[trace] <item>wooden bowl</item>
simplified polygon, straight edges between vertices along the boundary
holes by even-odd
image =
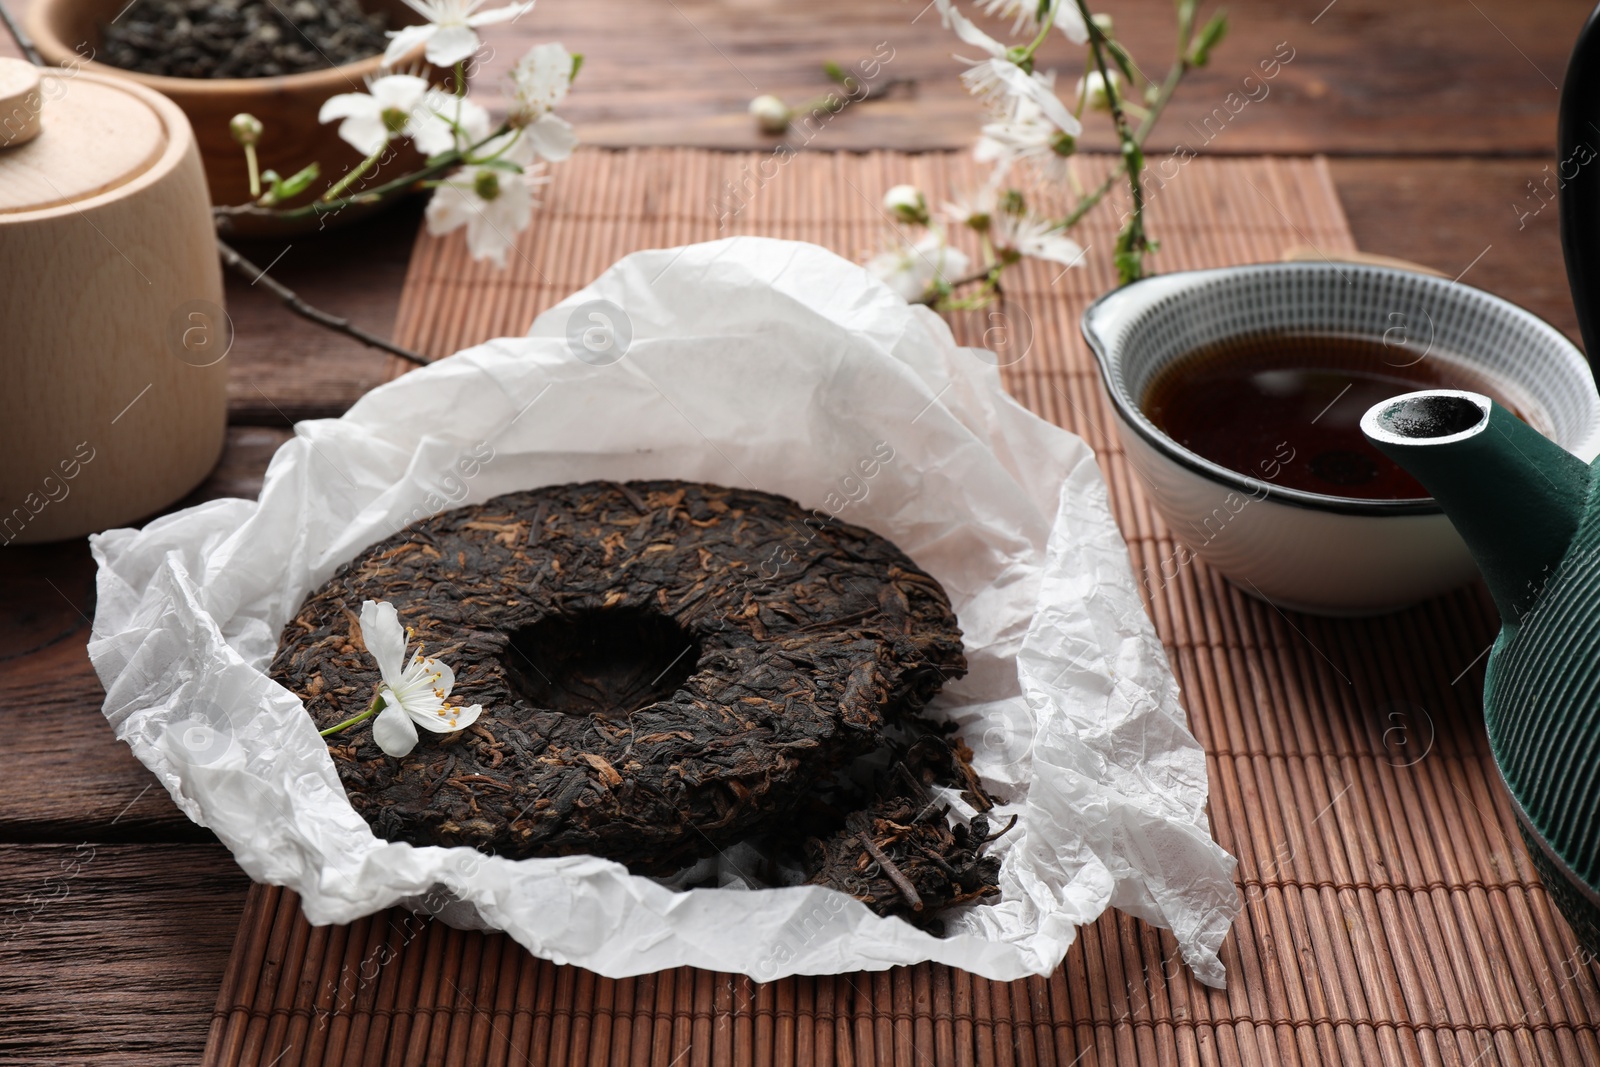
[[[322,124],[316,120],[324,100],[339,93],[365,90],[365,78],[381,69],[381,55],[333,68],[285,76],[238,79],[177,78],[144,74],[93,61],[102,44],[101,26],[116,16],[129,0],[33,0],[27,14],[28,30],[43,58],[51,64],[131,80],[171,98],[190,119],[200,151],[213,205],[239,205],[250,201],[247,165],[242,149],[232,139],[228,122],[236,113],[249,112],[262,121],[265,131],[257,149],[261,170],[272,169],[287,177],[313,161],[320,162],[324,179],[331,180],[359,163],[361,155],[337,137],[338,123]],[[371,206],[289,224],[274,220],[236,219],[232,231],[245,236],[262,236],[315,230],[370,214]],[[400,0],[361,0],[365,10],[387,13],[391,28],[418,23],[422,17]],[[406,145],[381,170],[397,176],[421,165],[421,157]],[[420,48],[404,62],[421,60]]]

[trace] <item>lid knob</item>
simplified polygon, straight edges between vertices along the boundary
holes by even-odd
[[[43,105],[39,68],[23,60],[11,58],[0,58],[0,150],[23,144],[35,138],[41,130],[41,114]]]

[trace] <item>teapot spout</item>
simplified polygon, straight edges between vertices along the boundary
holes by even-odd
[[[1525,424],[1508,410],[1482,394],[1456,390],[1429,390],[1397,396],[1374,405],[1361,419],[1361,429],[1374,445],[1420,481],[1451,520],[1479,565],[1500,612],[1503,626],[1511,631],[1537,601],[1545,583],[1561,563],[1584,514],[1591,481],[1590,467]]]

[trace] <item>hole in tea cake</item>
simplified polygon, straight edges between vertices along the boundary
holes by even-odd
[[[677,691],[696,669],[701,651],[698,643],[685,629],[664,614],[617,607],[548,617],[512,633],[503,661],[512,686],[535,707],[571,714],[618,718],[665,699]]]

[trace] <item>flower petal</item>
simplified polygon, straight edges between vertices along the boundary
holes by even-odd
[[[578,137],[570,124],[558,116],[547,114],[523,129],[523,133],[527,146],[536,156],[554,162],[559,162],[569,158],[578,141]]]
[[[1088,42],[1088,29],[1074,0],[1060,0],[1057,6],[1055,24],[1073,43],[1081,45]]]
[[[410,716],[415,725],[434,733],[450,733],[465,727],[471,720],[465,724],[460,722],[460,713],[465,709],[452,705],[441,705],[424,715],[416,714]]]
[[[338,94],[325,100],[319,111],[318,121],[325,124],[334,120],[362,114],[377,114],[381,109],[381,105],[369,94],[359,92]]]
[[[995,40],[962,15],[953,6],[941,5],[941,11],[946,23],[961,40],[970,45],[980,48],[993,57],[1004,57],[1007,52],[1006,46]]]
[[[466,21],[469,26],[481,26],[515,19],[533,9],[535,3],[530,2],[508,4],[504,6],[471,14]]]
[[[411,717],[396,703],[391,703],[374,720],[372,728],[373,741],[390,757],[402,757],[409,754],[418,742],[419,735]]]
[[[383,109],[393,108],[408,113],[422,101],[428,89],[428,82],[420,77],[408,74],[390,74],[374,80],[370,86],[370,93]]]
[[[480,42],[477,32],[465,25],[443,25],[429,28],[433,31],[427,42],[426,59],[437,67],[448,68],[470,57],[479,48]]]
[[[407,671],[408,678],[416,670],[418,678],[426,680],[426,689],[430,692],[437,689],[446,697],[453,688],[455,681],[453,669],[445,662],[432,658],[424,659],[415,657]]]
[[[490,119],[487,111],[472,100],[437,90],[430,90],[424,99],[423,106],[412,112],[407,131],[420,151],[429,156],[458,148],[464,148],[481,140],[490,132]]]
[[[455,176],[436,188],[434,194],[430,199],[425,214],[429,235],[441,236],[466,225],[473,216],[472,205],[475,199],[469,188],[462,188],[459,183],[465,179],[460,171]]]
[[[437,28],[431,23],[404,27],[397,31],[389,31],[390,40],[384,54],[384,65],[392,65],[403,59],[418,46],[430,40]]]
[[[1070,135],[1077,136],[1081,133],[1082,128],[1080,123],[1056,96],[1048,82],[1036,75],[1029,74],[1013,63],[996,61],[993,65],[992,74],[1004,84],[1007,92],[1026,99],[1037,105],[1046,117],[1059,128]]]
[[[395,608],[392,603],[367,600],[363,604],[360,617],[360,630],[363,643],[377,664],[386,686],[397,684],[401,678],[406,636]]]

